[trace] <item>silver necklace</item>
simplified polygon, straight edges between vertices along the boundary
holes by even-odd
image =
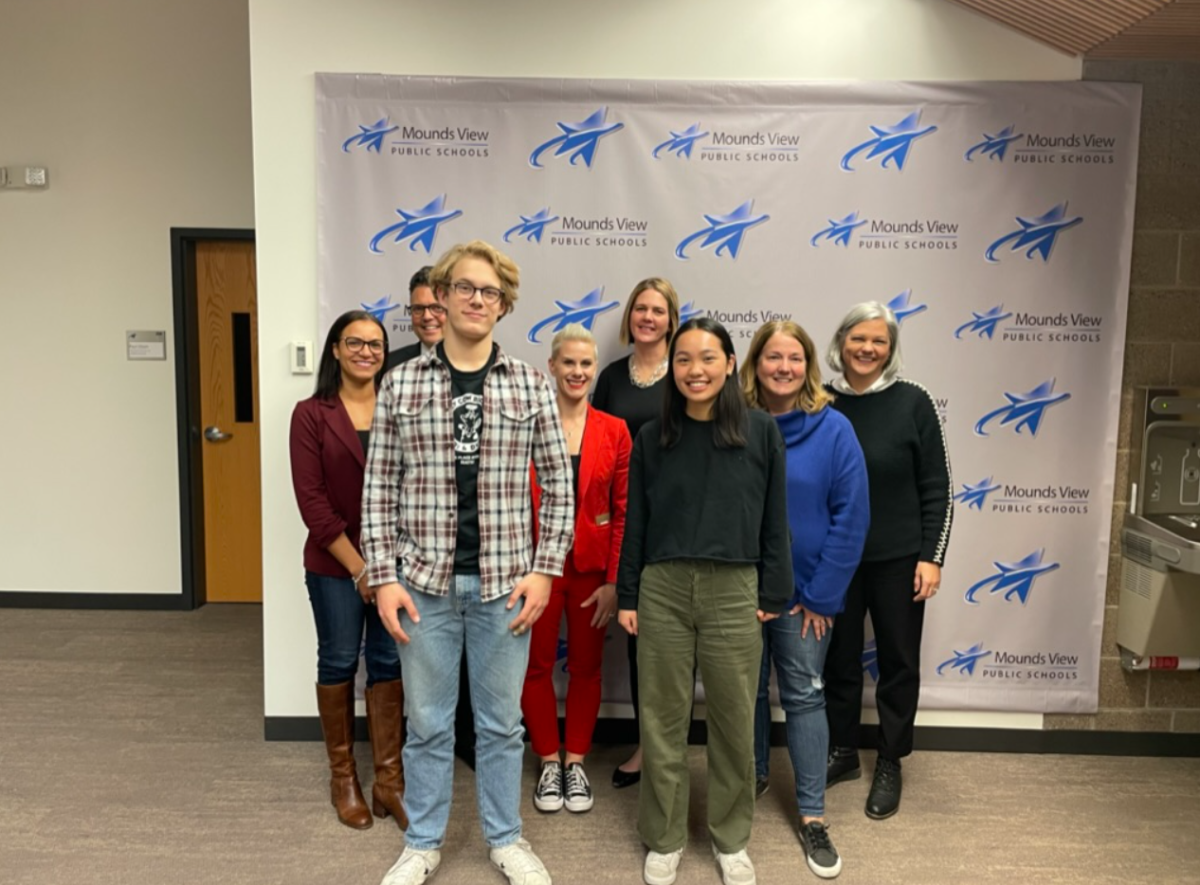
[[[664,377],[668,363],[666,355],[655,369],[648,380],[643,381],[638,378],[635,369],[635,363],[634,356],[631,354],[628,361],[629,369],[629,377],[632,384],[636,387],[643,389],[648,388],[652,386]]]

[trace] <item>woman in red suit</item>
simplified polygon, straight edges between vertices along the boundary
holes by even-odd
[[[331,327],[321,357],[314,396],[297,404],[291,417],[290,448],[294,490],[308,534],[304,549],[305,578],[318,634],[317,702],[331,770],[331,801],[342,824],[359,829],[369,828],[373,820],[360,788],[354,761],[354,682],[365,628],[366,694],[368,724],[375,765],[373,805],[376,816],[393,815],[403,830],[408,821],[402,804],[404,784],[401,760],[403,695],[397,646],[383,627],[365,580],[366,567],[360,549],[361,505],[366,454],[378,387],[388,349],[387,332],[370,313],[359,310],[342,314]]]
[[[590,407],[587,397],[597,368],[597,348],[592,334],[579,324],[568,325],[554,337],[548,371],[556,383],[556,400],[572,464],[575,483],[576,520],[573,548],[565,563],[563,576],[553,582],[550,602],[533,629],[529,664],[522,697],[522,708],[533,751],[543,760],[533,803],[539,811],[587,812],[594,804],[593,794],[583,764],[591,745],[601,697],[601,664],[605,636],[616,611],[615,581],[624,530],[629,458],[632,445],[626,422]],[[570,676],[566,702],[565,747],[560,749],[556,697],[551,675],[557,658],[560,623],[565,610],[567,625],[567,668]],[[539,494],[534,476],[535,510]]]

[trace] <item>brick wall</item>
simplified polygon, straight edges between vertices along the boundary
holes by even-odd
[[[1121,670],[1115,638],[1120,570],[1120,527],[1129,492],[1129,455],[1132,390],[1137,385],[1200,385],[1200,63],[1096,61],[1084,63],[1084,79],[1143,83],[1143,100],[1132,268],[1117,457],[1115,467],[1115,495],[1100,673],[1099,710],[1095,715],[1047,715],[1045,728],[1161,732],[1200,732],[1200,673],[1128,672]]]

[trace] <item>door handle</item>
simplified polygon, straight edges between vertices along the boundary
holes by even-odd
[[[203,434],[206,441],[213,442],[222,442],[232,439],[233,435],[231,432],[223,432],[216,426],[210,426],[205,428]]]

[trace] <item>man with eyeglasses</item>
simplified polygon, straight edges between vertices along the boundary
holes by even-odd
[[[437,302],[429,281],[431,266],[424,266],[414,273],[409,282],[409,313],[412,329],[419,341],[400,348],[388,354],[384,366],[385,373],[399,365],[433,349],[442,339],[445,316],[445,308]]]
[[[430,273],[434,267],[426,265],[414,273],[409,282],[409,313],[412,329],[419,340],[387,354],[383,371],[387,373],[399,365],[433,350],[442,339],[446,313],[444,306],[437,301],[430,283]],[[466,656],[464,652],[460,665],[460,689],[455,721],[455,737],[454,752],[470,769],[475,770],[475,747],[474,720],[471,705]]]
[[[431,351],[399,366],[386,377],[379,392],[364,485],[362,547],[381,620],[397,641],[406,682],[408,726],[404,755],[408,825],[405,850],[383,880],[383,885],[421,885],[437,870],[450,811],[453,774],[454,711],[458,695],[459,661],[465,647],[476,716],[476,785],[481,823],[491,862],[515,885],[551,885],[550,876],[521,833],[521,776],[524,751],[520,698],[528,662],[530,630],[548,603],[552,578],[560,574],[573,537],[574,507],[570,464],[551,385],[540,371],[507,355],[492,341],[495,324],[514,309],[520,273],[512,260],[481,240],[451,248],[434,267],[429,280],[446,314],[443,341]],[[533,461],[542,490],[536,551],[533,544],[529,465]]]

